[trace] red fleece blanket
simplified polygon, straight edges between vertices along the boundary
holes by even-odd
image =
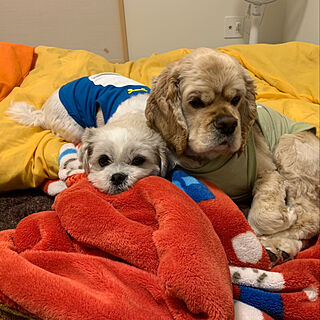
[[[319,245],[302,252],[297,259],[268,271],[270,262],[265,251],[237,207],[221,190],[210,184],[206,185],[180,172],[176,172],[172,182],[158,177],[148,177],[138,182],[132,189],[114,196],[100,193],[85,179],[57,195],[53,211],[36,213],[22,220],[15,230],[8,230],[0,233],[0,301],[9,307],[41,319],[243,319],[319,319]]]

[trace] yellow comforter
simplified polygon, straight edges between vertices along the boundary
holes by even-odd
[[[40,46],[35,49],[37,59],[34,68],[25,79],[20,87],[16,87],[0,104],[0,191],[19,189],[38,186],[46,179],[52,179],[57,177],[58,167],[58,152],[64,141],[47,130],[21,126],[10,120],[5,115],[5,111],[9,106],[11,100],[20,101],[25,101],[39,108],[54,90],[66,83],[82,76],[103,72],[116,72],[150,86],[152,77],[159,74],[168,63],[175,61],[192,50],[186,49],[181,49],[158,55],[155,54],[149,57],[122,64],[112,64],[103,58],[87,51],[71,50]],[[293,42],[279,45],[242,45],[219,48],[219,50],[236,57],[251,73],[256,80],[259,101],[281,112],[296,121],[304,121],[316,125],[319,130],[319,46],[310,44]]]

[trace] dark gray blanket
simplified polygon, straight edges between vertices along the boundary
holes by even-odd
[[[0,230],[11,229],[16,227],[20,220],[29,215],[33,213],[43,211],[50,210],[53,203],[53,198],[47,195],[39,188],[34,188],[36,189],[18,190],[0,194]]]

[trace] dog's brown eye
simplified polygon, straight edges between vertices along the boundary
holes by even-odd
[[[131,164],[135,166],[139,166],[141,165],[145,162],[145,158],[141,156],[139,156],[135,157],[132,161]]]
[[[106,155],[102,155],[99,159],[98,161],[100,166],[103,167],[104,167],[110,164],[111,162],[110,158]]]
[[[199,98],[194,98],[189,102],[192,107],[195,108],[201,108],[205,107],[205,105],[201,99]]]
[[[239,102],[241,98],[240,96],[236,96],[231,100],[231,104],[234,106],[236,106]]]

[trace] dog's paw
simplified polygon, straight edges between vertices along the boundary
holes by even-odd
[[[284,251],[276,250],[270,248],[266,248],[267,253],[269,257],[271,263],[271,267],[293,259],[288,253]],[[275,252],[271,251],[274,250]]]
[[[276,265],[280,264],[293,259],[302,248],[302,241],[285,238],[270,238],[265,236],[260,238],[261,242],[265,248],[269,256],[271,263],[272,267]]]
[[[259,206],[255,205],[250,209],[248,217],[248,221],[250,225],[255,232],[258,236],[269,235],[289,229],[296,221],[297,215],[294,209],[289,207],[284,206],[280,206],[276,208],[272,206],[263,206],[262,204]]]

